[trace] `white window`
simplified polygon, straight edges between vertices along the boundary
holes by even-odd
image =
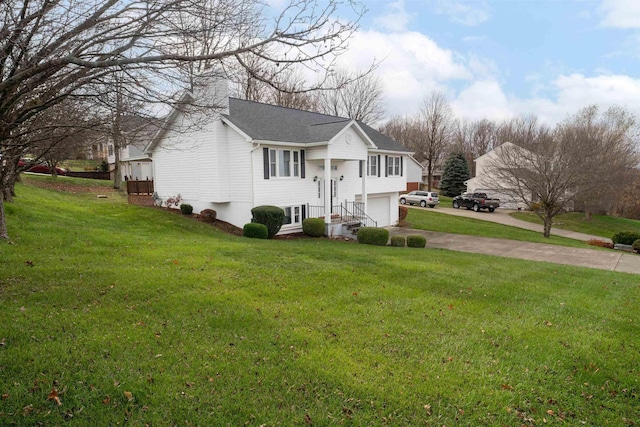
[[[285,215],[284,225],[297,225],[301,224],[302,220],[301,215],[301,206],[291,206],[289,207],[284,207]]]
[[[269,149],[269,171],[270,177],[300,177],[300,152],[295,150],[273,149]]]
[[[286,177],[291,176],[291,152],[288,150],[278,150],[278,164],[279,162],[278,175],[281,177]]]
[[[270,176],[274,177],[277,176],[277,157],[276,155],[277,151],[273,149],[269,149],[269,160]]]
[[[371,176],[378,176],[378,156],[376,155],[371,155],[373,156],[369,156],[368,167],[368,175]]]
[[[300,169],[299,165],[300,153],[297,151],[293,151],[293,176],[299,176],[299,169]]]
[[[400,176],[401,174],[401,161],[400,157],[389,156],[388,158],[387,173],[388,176]]]

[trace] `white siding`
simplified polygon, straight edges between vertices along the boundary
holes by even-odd
[[[202,131],[186,134],[180,132],[170,131],[154,150],[152,160],[153,160],[156,192],[163,199],[181,194],[186,203],[198,202],[200,193],[199,188],[200,177],[199,172],[199,158],[194,147],[205,140],[206,133]],[[189,142],[185,142],[185,137],[189,137]],[[180,123],[180,116],[176,121]]]
[[[358,160],[362,160],[366,158],[368,149],[366,141],[361,136],[352,126],[332,140],[328,148],[328,155],[333,159]]]

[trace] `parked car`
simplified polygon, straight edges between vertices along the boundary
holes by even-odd
[[[494,212],[496,208],[500,206],[500,201],[497,199],[489,198],[486,193],[466,193],[453,198],[452,204],[453,208],[457,209],[461,207],[464,207],[468,209],[472,209],[476,212],[482,209],[486,209],[490,212]]]
[[[26,172],[45,174],[51,174],[51,168],[47,165],[43,163],[38,163],[31,167],[26,170]],[[62,168],[56,167],[55,170],[58,175],[67,175],[67,170]],[[18,167],[24,167],[27,163],[21,160],[18,163]]]
[[[422,207],[428,206],[434,208],[439,202],[439,197],[437,192],[421,191],[415,190],[401,196],[400,196],[399,200],[400,204],[418,204]]]

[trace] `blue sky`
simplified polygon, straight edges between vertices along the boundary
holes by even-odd
[[[374,59],[383,61],[376,72],[384,84],[387,116],[417,113],[425,98],[435,90],[444,92],[458,117],[474,120],[484,118],[499,120],[523,114],[533,114],[550,123],[556,123],[592,103],[605,108],[611,105],[624,106],[640,116],[640,0],[420,0],[378,1],[364,0],[368,11],[361,22],[361,28],[351,41],[349,50],[339,59],[339,63],[350,68],[366,68]]]

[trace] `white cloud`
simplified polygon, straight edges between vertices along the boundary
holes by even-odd
[[[440,0],[435,3],[435,13],[442,14],[448,16],[451,21],[455,23],[467,26],[476,26],[489,19],[489,14],[487,10],[487,4],[483,1],[471,3],[463,3],[459,1],[444,0]]]
[[[602,0],[601,9],[605,16],[601,22],[601,26],[610,27],[623,28],[628,29],[633,28],[640,29],[640,1],[636,0]]]
[[[614,105],[625,107],[640,115],[640,79],[636,79],[623,75],[603,75],[592,77],[587,77],[581,74],[573,74],[569,75],[560,75],[553,83],[558,90],[557,105],[568,108],[578,109],[591,104],[597,104],[604,108]]]
[[[400,32],[405,30],[412,18],[410,14],[405,11],[404,0],[400,0],[388,5],[388,11],[382,16],[376,17],[373,22],[375,26],[392,32]]]
[[[497,80],[487,79],[474,81],[454,98],[451,103],[458,117],[464,117],[474,120],[485,118],[496,121],[511,117],[532,114],[537,116],[541,121],[553,125],[576,113],[582,108],[595,103],[603,110],[614,105],[626,108],[634,114],[640,115],[640,80],[622,75],[603,75],[590,77],[580,74],[570,74],[568,75],[559,75],[552,81],[547,83],[544,92],[547,96],[539,96],[535,94],[529,98],[520,98],[506,94]],[[538,76],[531,76],[530,81],[534,84],[542,84],[538,80]]]
[[[352,69],[364,69],[370,66],[373,58],[381,62],[376,72],[383,82],[389,116],[393,115],[412,114],[419,109],[423,99],[434,90],[447,90],[447,84],[455,81],[471,79],[474,74],[472,70],[489,66],[476,58],[472,61],[449,50],[441,48],[432,40],[423,34],[415,32],[384,33],[373,31],[359,31],[350,41],[348,50],[338,60],[340,66]]]
[[[451,101],[452,108],[458,118],[466,118],[472,120],[480,120],[486,118],[496,121],[500,121],[516,115],[510,102],[497,81],[492,79],[476,80],[460,92],[456,98]]]

